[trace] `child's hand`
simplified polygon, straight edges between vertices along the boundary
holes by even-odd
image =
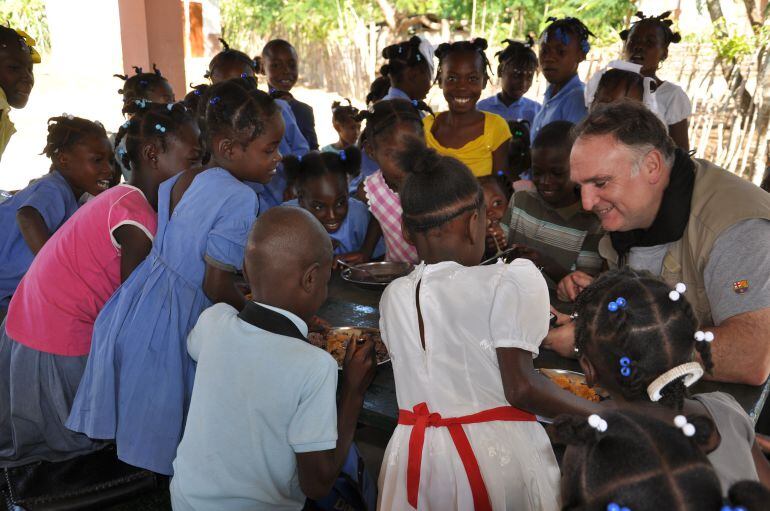
[[[334,268],[339,270],[340,266],[336,261],[340,260],[345,263],[352,266],[359,264],[365,263],[369,261],[368,257],[364,254],[360,252],[353,252],[344,254],[337,256],[334,262]]]
[[[488,251],[496,253],[505,249],[506,245],[506,237],[503,230],[498,223],[494,223],[487,227],[486,236],[486,245]]]
[[[376,362],[374,348],[374,342],[371,336],[364,336],[364,339],[351,339],[347,347],[345,357],[343,364],[343,389],[353,393],[353,395],[362,397],[374,378],[376,367]]]

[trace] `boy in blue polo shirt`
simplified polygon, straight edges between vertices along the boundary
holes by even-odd
[[[330,354],[306,342],[307,322],[325,301],[332,265],[332,245],[324,228],[308,211],[291,207],[275,207],[259,217],[250,233],[243,270],[250,284],[253,298],[241,312],[224,303],[217,304],[204,311],[188,338],[188,351],[198,364],[192,398],[183,439],[178,447],[171,487],[172,504],[175,511],[208,509],[227,510],[256,509],[301,510],[307,497],[319,500],[329,493],[350,449],[365,390],[373,379],[375,367],[372,340],[350,344],[344,362],[338,409],[335,403],[338,368]]]
[[[542,107],[533,122],[531,132],[531,141],[533,141],[542,127],[555,121],[567,121],[577,124],[587,115],[584,94],[585,87],[577,73],[579,64],[584,61],[590,48],[588,37],[593,35],[583,23],[576,18],[569,17],[561,19],[549,18],[550,24],[542,33],[539,44],[539,55],[542,72],[549,84],[546,90]]]

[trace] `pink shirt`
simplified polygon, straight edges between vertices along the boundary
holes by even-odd
[[[419,262],[416,248],[408,243],[403,237],[402,228],[402,210],[399,196],[386,183],[380,170],[365,179],[364,188],[368,201],[370,210],[381,226],[386,247],[385,261],[415,263]]]
[[[120,265],[121,259],[120,247],[114,236],[114,230],[123,225],[133,225],[143,230],[153,240],[157,227],[157,215],[139,189],[123,184],[103,192],[80,208],[48,241],[37,255],[13,296],[9,305],[6,327],[7,334],[16,341],[38,351],[67,356],[83,356],[89,353],[94,322],[102,307],[121,283]]]

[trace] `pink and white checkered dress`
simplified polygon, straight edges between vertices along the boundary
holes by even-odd
[[[402,209],[399,196],[385,182],[382,172],[378,171],[366,178],[364,182],[364,188],[369,204],[370,211],[379,223],[382,229],[386,247],[385,261],[415,263],[419,262],[418,256],[415,247],[411,245],[404,239],[401,226]]]

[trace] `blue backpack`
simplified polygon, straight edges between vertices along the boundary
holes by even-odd
[[[377,488],[375,483],[367,471],[356,445],[352,443],[342,469],[329,494],[321,500],[307,500],[303,511],[376,511]]]

